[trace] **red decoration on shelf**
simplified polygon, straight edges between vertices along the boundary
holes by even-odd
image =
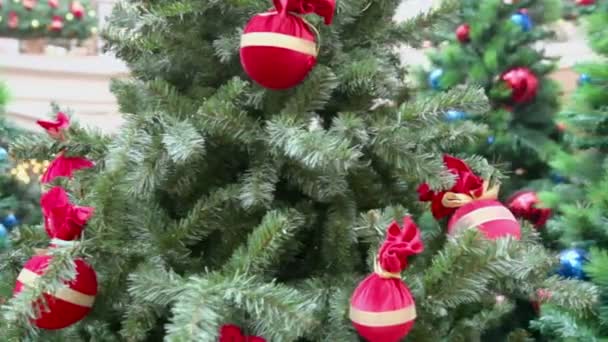
[[[55,187],[42,195],[40,202],[44,218],[45,229],[49,237],[66,241],[78,239],[81,235],[85,225],[93,214],[94,208],[78,206],[71,203],[65,190],[60,187]]]
[[[89,160],[85,158],[79,157],[66,157],[62,151],[50,164],[42,176],[41,183],[48,183],[52,181],[58,177],[63,177],[72,178],[74,172],[83,169],[90,168],[94,167],[94,163]]]
[[[245,336],[239,327],[235,325],[226,324],[221,327],[220,332],[219,342],[267,342],[264,338],[256,336]]]
[[[448,233],[453,234],[459,230],[477,227],[487,239],[495,239],[510,235],[517,239],[521,238],[521,227],[513,215],[506,207],[496,200],[499,190],[497,186],[490,188],[489,182],[474,174],[468,165],[464,161],[445,154],[444,163],[448,170],[457,177],[455,183],[449,190],[437,192],[431,190],[428,184],[421,184],[418,190],[420,201],[431,202],[431,211],[437,220],[451,215],[448,225]]]
[[[49,28],[51,31],[58,32],[62,30],[64,25],[63,21],[63,17],[56,15],[54,16],[53,16],[51,24],[50,24]],[[64,138],[60,138],[61,140]]]
[[[466,24],[461,24],[456,30],[456,36],[459,42],[464,43],[468,43],[470,40],[470,25]]]
[[[69,127],[70,123],[70,119],[67,115],[62,112],[58,112],[55,121],[37,120],[37,124],[43,128],[52,137],[61,140],[65,139],[64,133]],[[59,19],[61,26],[63,26],[61,16],[53,16],[53,26],[55,20]]]
[[[276,10],[255,15],[247,24],[241,39],[240,55],[241,63],[246,73],[256,82],[264,87],[277,90],[290,88],[302,82],[316,64],[318,49],[315,34],[318,34],[317,30],[299,15],[314,13],[324,18],[325,25],[331,25],[335,9],[335,0],[274,0]]]
[[[521,67],[512,69],[504,73],[501,78],[512,91],[511,100],[516,103],[523,103],[531,101],[535,98],[538,88],[538,80],[535,74],[528,68]]]
[[[51,330],[61,329],[76,323],[81,320],[90,312],[97,294],[97,279],[96,274],[91,266],[81,259],[75,259],[75,263],[77,275],[75,279],[69,282],[66,282],[66,286],[53,293],[46,293],[43,295],[46,302],[46,306],[41,302],[34,304],[38,306],[40,314],[34,323],[39,328]],[[36,282],[45,272],[51,260],[52,256],[46,255],[38,255],[32,257],[25,265],[17,279],[15,288],[12,294],[17,295],[26,287],[33,287]]]
[[[55,9],[59,7],[59,0],[48,0],[48,4],[51,8]]]
[[[9,13],[8,20],[8,24],[7,24],[10,29],[15,29],[18,27],[19,23],[19,18],[18,14],[14,11],[12,11]]]
[[[32,10],[36,5],[37,4],[37,0],[22,0],[22,1],[24,8],[28,10]]]
[[[588,6],[593,5],[595,4],[595,0],[576,0],[576,4],[580,6]]]
[[[82,4],[78,1],[73,1],[71,4],[70,8],[70,12],[74,15],[75,18],[80,19],[84,16],[85,10],[85,9]]]
[[[549,208],[540,208],[538,207],[541,203],[537,193],[533,191],[520,191],[510,197],[507,202],[507,206],[516,217],[525,219],[534,224],[536,228],[542,228],[546,223],[552,214],[552,210]]]
[[[371,342],[397,342],[407,335],[412,328],[416,317],[415,302],[407,286],[400,278],[400,274],[408,265],[407,257],[423,252],[424,246],[420,236],[420,232],[410,217],[405,217],[402,228],[394,221],[388,226],[386,238],[378,253],[376,270],[359,284],[351,297],[350,318],[354,326],[361,336]]]

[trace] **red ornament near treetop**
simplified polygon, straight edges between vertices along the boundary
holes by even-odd
[[[400,278],[400,274],[408,265],[407,257],[423,252],[424,247],[420,236],[420,232],[410,217],[405,217],[402,228],[395,221],[389,225],[386,238],[378,253],[375,272],[363,280],[357,287],[352,295],[349,315],[353,325],[362,337],[371,342],[398,342],[412,329],[416,315],[415,301],[406,285]]]
[[[450,173],[456,175],[456,182],[449,190],[441,191],[432,191],[427,183],[421,184],[418,190],[420,201],[431,202],[431,211],[436,219],[450,217],[447,225],[449,235],[465,229],[476,228],[487,238],[492,240],[510,235],[516,239],[521,239],[521,226],[510,210],[497,201],[498,193],[498,186],[491,187],[489,182],[476,175],[464,161],[445,154],[444,163]]]
[[[512,91],[511,98],[512,101],[518,104],[529,102],[535,98],[538,90],[538,79],[534,73],[529,69],[524,67],[520,67],[509,70],[500,77]]]
[[[247,74],[256,82],[264,87],[277,90],[290,88],[302,82],[316,64],[318,52],[317,39],[317,30],[299,15],[314,13],[324,18],[325,25],[331,25],[335,9],[335,0],[274,0],[275,10],[255,15],[248,23],[241,38],[240,57],[242,66]]]
[[[466,24],[461,24],[456,30],[456,36],[459,42],[463,43],[467,43],[470,42],[470,25]]]
[[[62,329],[76,323],[81,320],[90,312],[97,294],[97,279],[96,274],[91,266],[81,259],[75,259],[75,263],[77,275],[75,279],[69,282],[66,282],[66,286],[53,293],[46,293],[43,295],[46,302],[46,308],[44,303],[40,302],[36,304],[40,312],[37,319],[33,321],[36,326],[43,329],[52,330]],[[45,273],[52,257],[48,255],[36,255],[27,262],[17,279],[15,288],[13,294],[17,296],[25,287],[34,287],[39,278]]]

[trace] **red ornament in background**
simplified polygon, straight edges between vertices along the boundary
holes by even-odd
[[[94,208],[78,206],[71,203],[65,190],[60,187],[55,187],[42,195],[40,202],[44,219],[45,229],[49,237],[66,241],[77,240],[81,235],[84,227],[93,214]]]
[[[19,17],[17,13],[13,11],[12,10],[9,14],[8,19],[8,27],[11,29],[15,29],[18,27],[19,23]]]
[[[69,326],[81,320],[90,312],[97,294],[97,279],[96,274],[91,266],[81,259],[75,260],[77,274],[75,279],[69,282],[66,282],[66,286],[51,294],[47,292],[43,295],[46,301],[47,309],[42,302],[34,304],[38,306],[40,314],[34,323],[39,328],[51,330],[61,329]],[[12,294],[17,295],[26,287],[30,287],[34,285],[38,278],[44,274],[52,257],[47,255],[38,255],[32,257],[25,265],[17,279],[15,288]]]
[[[84,15],[85,10],[82,4],[78,1],[73,1],[71,4],[70,8],[70,12],[74,15],[74,17],[81,20]]]
[[[47,134],[54,138],[61,140],[65,139],[64,133],[69,127],[70,123],[70,119],[67,115],[62,112],[58,112],[55,121],[39,120],[36,121],[39,126],[46,130]],[[57,15],[53,17],[53,22],[58,19],[62,25],[62,17]]]
[[[63,22],[63,18],[60,16],[54,15],[56,16],[53,16],[51,24],[48,28],[52,31],[58,32],[62,30],[64,25]]]
[[[245,336],[239,327],[235,325],[226,324],[221,327],[220,331],[219,342],[267,342],[264,338],[256,336]]]
[[[456,36],[459,42],[464,43],[468,43],[470,40],[470,26],[467,24],[461,24],[456,30]]]
[[[550,217],[552,212],[551,208],[540,208],[538,207],[541,203],[537,193],[533,191],[520,191],[510,197],[507,202],[507,206],[516,217],[525,219],[533,223],[536,228],[543,228]]]
[[[595,4],[595,0],[576,0],[576,4],[580,6],[588,6],[593,5]]]
[[[405,217],[402,229],[395,221],[389,225],[386,238],[379,251],[377,258],[376,270],[359,284],[351,297],[350,318],[354,326],[361,336],[371,342],[397,342],[407,335],[412,328],[416,317],[415,303],[409,289],[400,278],[400,274],[408,265],[407,257],[423,252],[424,247],[420,236],[420,232],[410,217]]]
[[[535,74],[528,68],[521,67],[512,69],[504,73],[501,78],[512,91],[511,100],[516,103],[523,103],[528,102],[534,99],[538,90],[538,80]]]
[[[52,181],[58,177],[63,177],[72,178],[74,172],[83,169],[90,168],[94,167],[94,163],[89,160],[85,158],[79,157],[66,157],[62,151],[49,165],[46,170],[43,174],[41,178],[41,183],[48,183]]]
[[[489,182],[474,174],[468,165],[459,159],[445,154],[444,163],[448,170],[456,176],[456,181],[450,190],[436,192],[431,190],[428,184],[421,184],[418,190],[420,201],[431,202],[431,211],[437,220],[451,215],[448,225],[448,234],[453,234],[463,229],[476,228],[488,239],[495,239],[507,236],[512,236],[516,239],[521,239],[521,228],[518,221],[506,207],[496,200],[498,196],[498,186],[490,188]]]
[[[318,49],[315,34],[317,30],[298,15],[313,13],[323,17],[326,25],[331,25],[335,8],[335,0],[274,0],[276,10],[255,15],[247,24],[241,39],[240,55],[241,63],[246,73],[256,82],[264,87],[277,90],[290,88],[302,82],[316,64]]]
[[[30,10],[31,10],[36,6],[37,2],[37,0],[23,0],[22,2],[25,9]]]
[[[48,4],[51,8],[55,9],[59,7],[59,0],[48,0]]]

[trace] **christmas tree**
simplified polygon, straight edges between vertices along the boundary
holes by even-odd
[[[562,257],[562,276],[587,280],[597,285],[601,291],[601,301],[595,309],[583,316],[550,306],[542,307],[542,317],[535,322],[536,327],[550,338],[596,341],[608,336],[606,301],[608,272],[608,236],[606,232],[608,176],[606,170],[608,139],[606,138],[608,118],[608,64],[602,60],[577,65],[576,70],[580,73],[579,86],[567,107],[561,115],[566,123],[566,138],[578,152],[571,154],[558,154],[552,161],[552,166],[562,174],[565,182],[554,188],[541,194],[544,203],[554,208],[555,217],[548,222],[547,230],[556,247],[564,250]],[[595,12],[584,19],[590,45],[598,55],[608,56],[608,1],[602,0],[594,4]]]
[[[0,6],[0,37],[27,38],[54,37],[84,39],[97,32],[97,14],[88,0],[12,0],[3,2]]]
[[[471,150],[485,156],[493,162],[506,164],[507,169],[513,175],[504,186],[504,195],[509,195],[514,191],[529,185],[531,181],[550,177],[551,168],[548,163],[550,157],[559,149],[560,129],[553,120],[559,109],[559,87],[547,76],[555,68],[553,63],[535,44],[553,35],[542,26],[560,18],[560,2],[555,0],[504,1],[500,0],[477,1],[464,0],[451,20],[452,24],[447,43],[441,45],[430,57],[432,64],[431,69],[421,73],[421,84],[435,91],[447,89],[463,83],[477,84],[483,87],[492,104],[492,113],[480,117],[455,109],[446,112],[446,122],[469,119],[486,124],[488,128],[484,141]]]
[[[1,259],[3,299],[0,340],[91,341],[230,341],[256,335],[258,341],[359,341],[358,335],[400,333],[382,341],[395,341],[407,334],[409,341],[480,340],[486,331],[502,324],[518,300],[531,300],[540,288],[551,289],[553,305],[576,311],[586,310],[596,302],[596,289],[592,284],[546,276],[555,265],[552,256],[539,243],[535,230],[521,226],[496,199],[500,174],[481,157],[467,156],[467,164],[443,153],[460,151],[482,131],[473,122],[445,123],[442,114],[454,108],[479,116],[490,108],[482,89],[464,87],[408,100],[404,69],[395,53],[397,45],[420,40],[420,30],[453,11],[453,2],[401,24],[391,21],[400,0],[357,0],[335,3],[330,0],[274,1],[275,11],[265,12],[272,5],[264,1],[125,1],[117,3],[106,34],[109,49],[128,63],[135,77],[112,84],[127,123],[116,136],[108,137],[83,129],[63,114],[41,124],[49,136],[17,141],[12,145],[17,157],[55,158],[41,179],[48,190],[41,198],[45,227],[24,227],[11,253]],[[500,214],[470,223],[456,217],[471,206]],[[391,288],[374,300],[361,289],[373,283]],[[527,331],[505,331],[501,338],[526,339]],[[432,214],[419,200],[432,202]],[[290,89],[281,91],[265,89],[263,85]],[[451,217],[446,233],[444,218]]]

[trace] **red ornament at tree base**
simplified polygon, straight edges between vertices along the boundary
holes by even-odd
[[[49,27],[49,29],[50,31],[59,32],[63,29],[63,18],[60,16],[54,15],[52,21]]]
[[[56,293],[43,295],[46,302],[46,308],[44,303],[36,303],[40,312],[38,318],[33,322],[37,327],[49,330],[55,330],[64,328],[76,323],[81,320],[90,312],[97,294],[97,279],[95,271],[83,259],[76,259],[75,263],[77,276],[74,280],[67,282],[65,287],[58,290]],[[52,257],[48,255],[38,255],[31,258],[25,265],[18,277],[13,294],[17,295],[26,287],[34,287],[40,276],[45,273]]]
[[[325,18],[325,24],[331,24],[335,7],[335,0],[275,0],[276,11],[267,12],[255,15],[248,23],[241,38],[240,57],[242,66],[247,74],[256,82],[266,88],[277,90],[291,88],[304,80],[315,65],[317,60],[318,50],[315,33],[317,29],[296,14],[315,13]]]
[[[456,36],[459,42],[464,43],[468,43],[470,40],[470,26],[467,24],[461,24],[456,30]]]
[[[528,68],[521,67],[512,69],[504,73],[501,78],[512,91],[511,98],[512,101],[518,104],[529,102],[535,98],[538,90],[538,80],[535,74]]]
[[[375,273],[371,274],[358,285],[352,296],[349,316],[354,326],[361,336],[371,342],[398,342],[412,329],[416,315],[415,302],[409,289],[400,278],[400,273],[408,266],[407,257],[422,252],[424,248],[418,229],[410,218],[406,216],[402,230],[395,221],[388,227],[387,236],[378,254]]]

